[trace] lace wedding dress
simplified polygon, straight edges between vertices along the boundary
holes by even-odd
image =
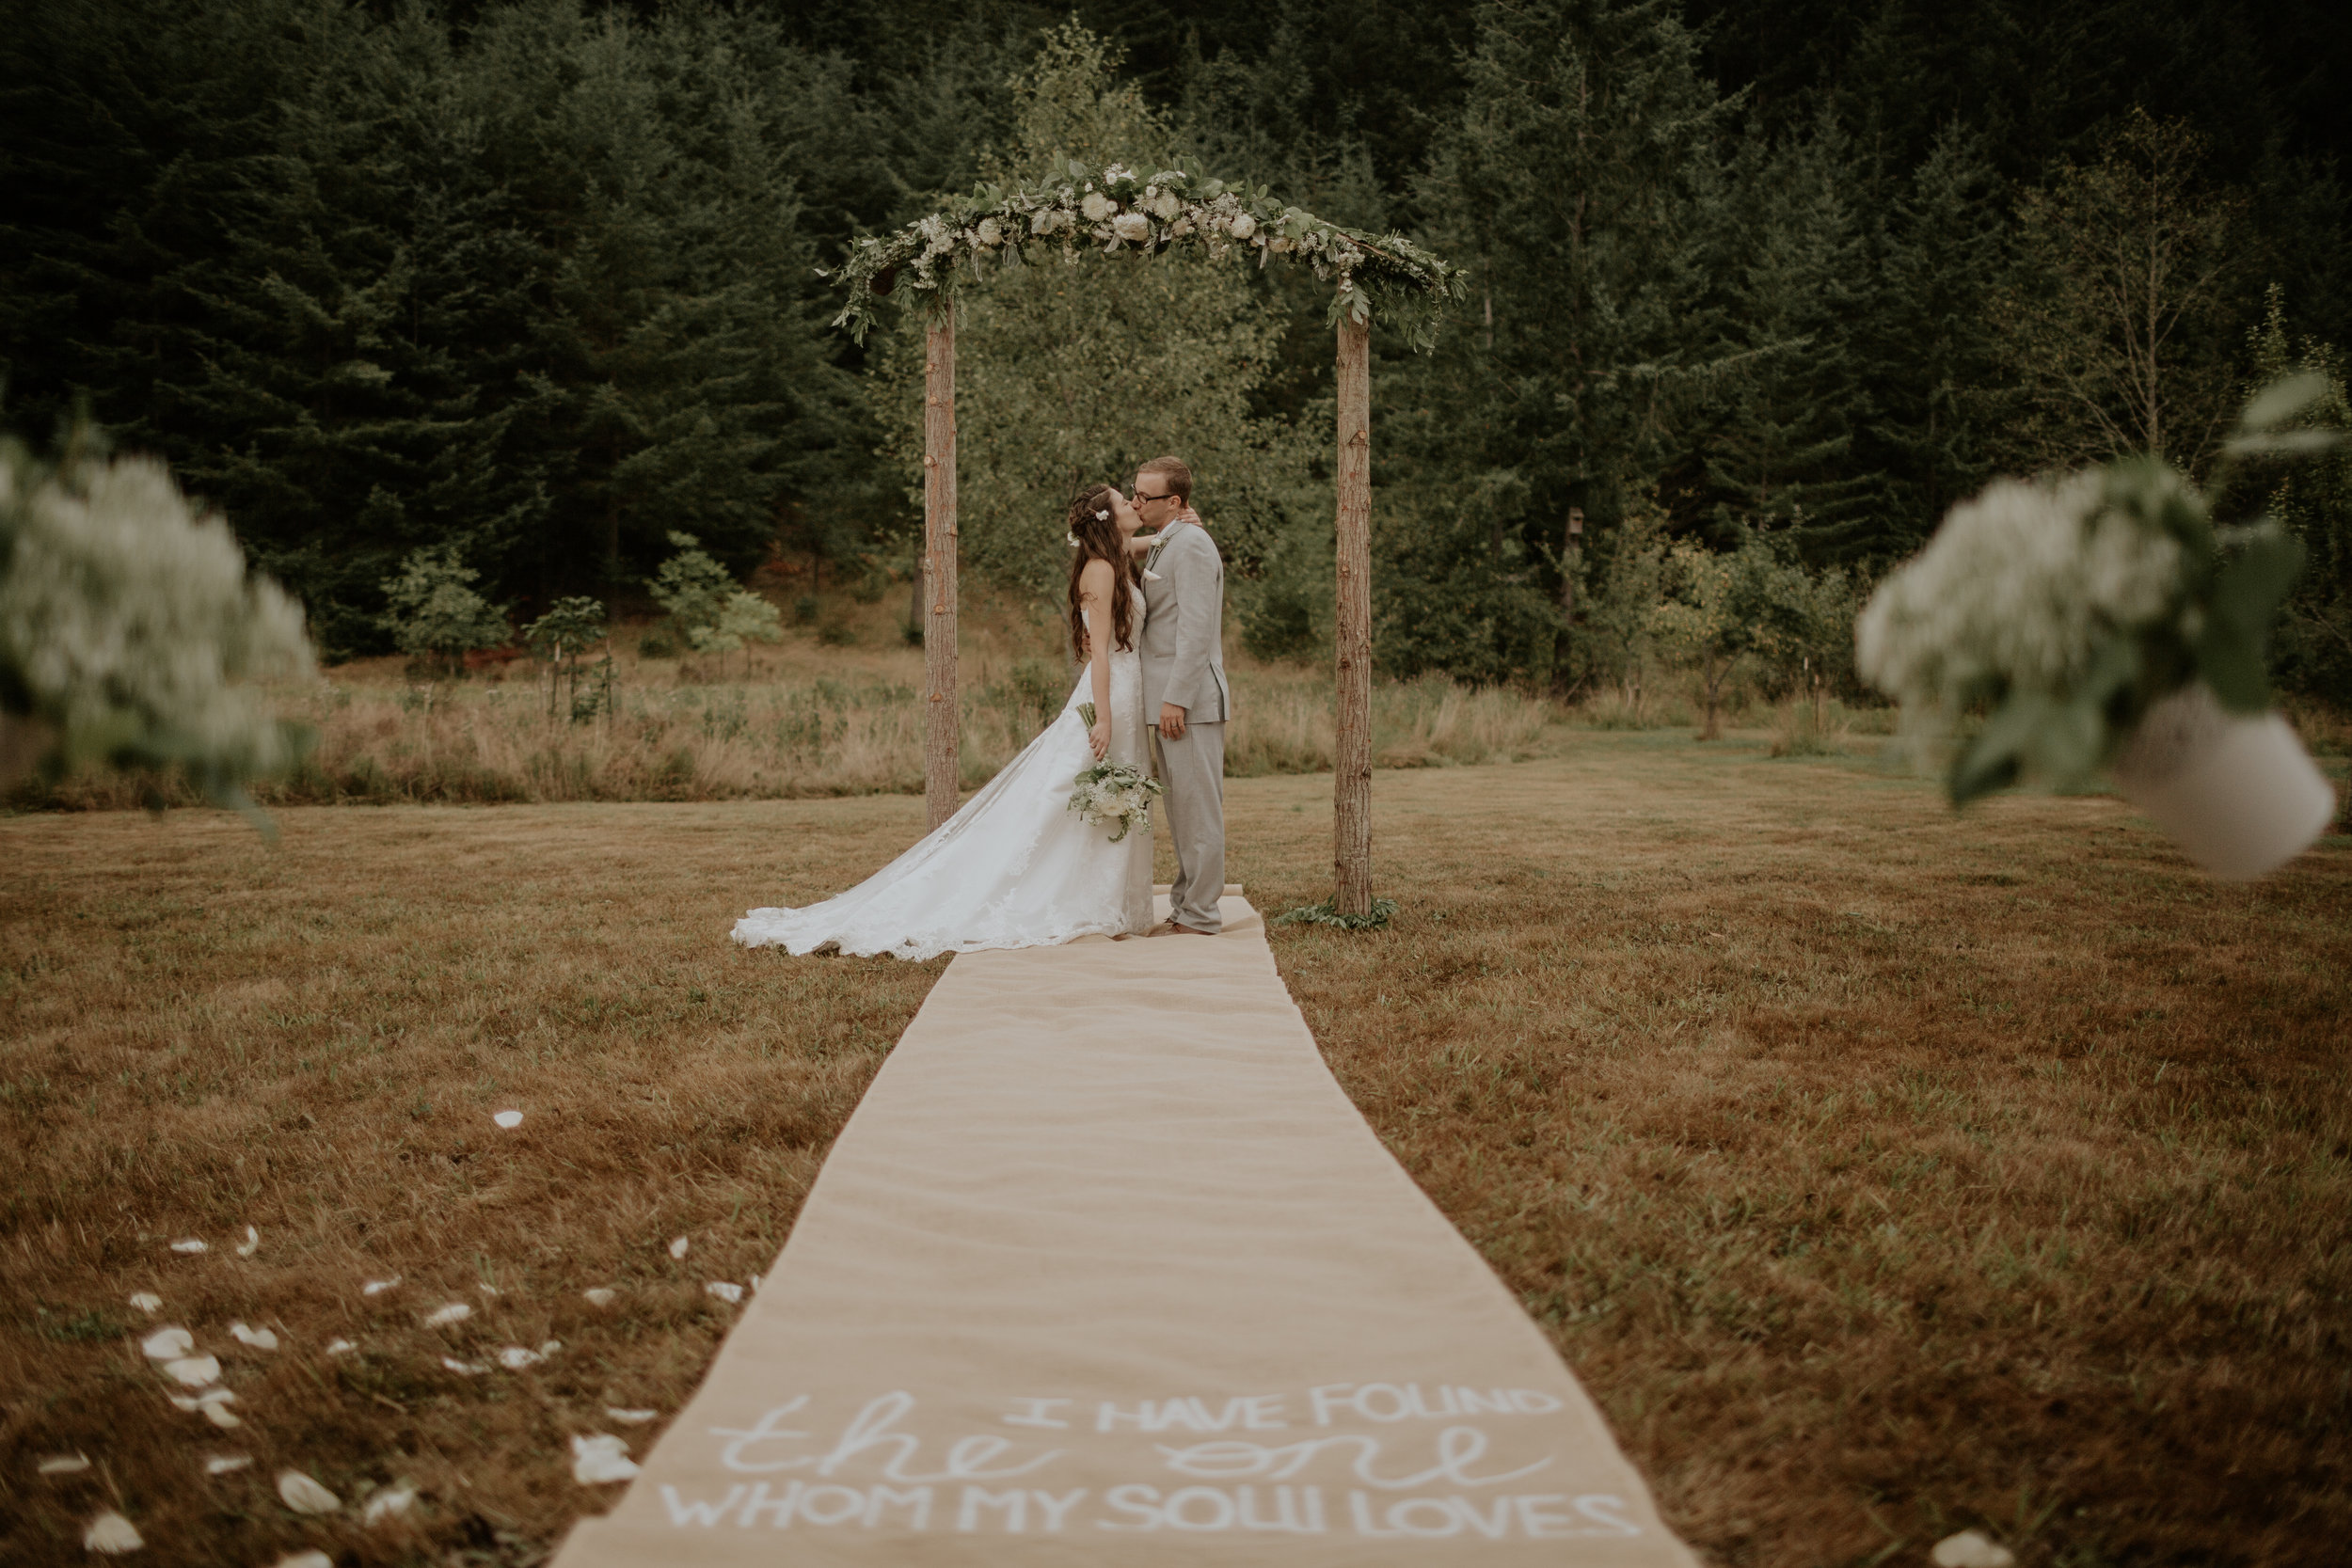
[[[866,881],[834,898],[800,909],[753,909],[733,929],[733,940],[747,946],[777,945],[799,956],[831,945],[854,956],[883,954],[919,961],[944,952],[1057,944],[1084,935],[1116,935],[1145,930],[1152,915],[1152,835],[1139,829],[1114,844],[1104,827],[1086,822],[1066,808],[1075,774],[1092,764],[1088,729],[1075,708],[1090,696],[1089,673],[1084,671],[1064,709],[1028,746],[946,823]],[[1109,761],[1146,769],[1139,655],[1114,651],[1109,663],[1113,736]],[[1134,613],[1139,630],[1143,606],[1137,594]]]

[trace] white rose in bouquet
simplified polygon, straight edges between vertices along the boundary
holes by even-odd
[[[994,216],[982,219],[977,227],[976,235],[978,244],[984,246],[993,247],[1000,244],[1004,237],[1002,229]]]
[[[1141,213],[1123,213],[1112,218],[1112,230],[1120,239],[1132,243],[1143,243],[1149,241],[1151,229],[1150,219]]]
[[[1085,197],[1081,205],[1082,212],[1089,222],[1102,222],[1110,217],[1117,210],[1116,204],[1101,192],[1089,191]]]
[[[1182,210],[1182,203],[1176,196],[1167,191],[1161,191],[1147,197],[1146,205],[1152,214],[1164,221],[1172,221]]]
[[[1257,222],[1248,213],[1238,213],[1232,217],[1229,230],[1236,241],[1248,241],[1257,231]]]

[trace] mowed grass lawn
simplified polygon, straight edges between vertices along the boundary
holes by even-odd
[[[2333,839],[2256,887],[2213,885],[2114,800],[1999,800],[1956,820],[1930,788],[1857,760],[1769,760],[1758,744],[1594,733],[1546,762],[1381,774],[1375,850],[1402,917],[1384,933],[1277,929],[1277,958],[1342,1082],[1396,1154],[1552,1333],[1689,1541],[1722,1564],[1916,1563],[1951,1530],[1988,1527],[2030,1563],[2335,1563],[2352,1536],[2352,846]],[[0,1561],[80,1562],[87,1520],[119,1507],[162,1562],[261,1565],[312,1545],[346,1563],[532,1562],[604,1494],[573,1483],[569,1435],[621,1431],[643,1451],[661,1425],[617,1426],[607,1407],[675,1412],[737,1310],[703,1289],[767,1268],[831,1139],[940,967],[744,954],[723,939],[744,906],[822,896],[875,868],[920,831],[918,800],[882,799],[740,804],[287,810],[276,849],[221,816],[60,816],[0,820]],[[1270,911],[1328,892],[1328,778],[1274,777],[1231,785],[1232,873]],[[224,1361],[236,1429],[173,1407],[136,1337],[174,1323]],[[283,1467],[306,1470],[344,1500],[324,1519],[291,1513],[272,1487]],[[421,1494],[406,1513],[366,1527],[363,1503],[402,1481]],[[523,1370],[451,1371],[552,1339],[563,1349]],[[279,1334],[274,1354],[231,1339],[235,1320]],[[80,1452],[88,1470],[39,1476],[42,1457]],[[430,1329],[425,1315],[462,1300],[465,1321]]]

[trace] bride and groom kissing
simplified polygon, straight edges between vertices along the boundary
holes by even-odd
[[[1181,459],[1161,456],[1138,467],[1128,494],[1103,483],[1083,489],[1069,506],[1069,626],[1074,654],[1085,665],[1060,714],[947,821],[858,887],[813,906],[753,909],[733,929],[742,945],[924,959],[945,952],[1049,945],[1084,936],[1216,935],[1224,880],[1223,753],[1231,704],[1221,650],[1223,563],[1214,540],[1191,506],[1192,474]],[[1152,926],[1152,839],[1149,830],[1113,834],[1077,810],[1072,788],[1081,773],[1105,764],[1156,779],[1178,860],[1168,922]]]

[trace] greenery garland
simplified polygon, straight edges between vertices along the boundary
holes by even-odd
[[[1056,256],[1073,265],[1083,251],[1153,257],[1183,247],[1213,259],[1254,252],[1262,267],[1276,255],[1311,266],[1316,277],[1335,283],[1327,321],[1370,323],[1375,311],[1420,353],[1431,349],[1444,309],[1467,295],[1466,274],[1393,232],[1375,239],[1284,204],[1264,188],[1163,169],[1146,178],[1116,163],[1097,171],[1073,159],[1066,182],[1006,189],[988,182],[888,236],[860,238],[839,271],[818,270],[845,283],[850,298],[834,322],[862,342],[876,315],[875,302],[905,283],[935,309],[961,286],[982,280],[992,259],[1001,265],[1037,264]]]

